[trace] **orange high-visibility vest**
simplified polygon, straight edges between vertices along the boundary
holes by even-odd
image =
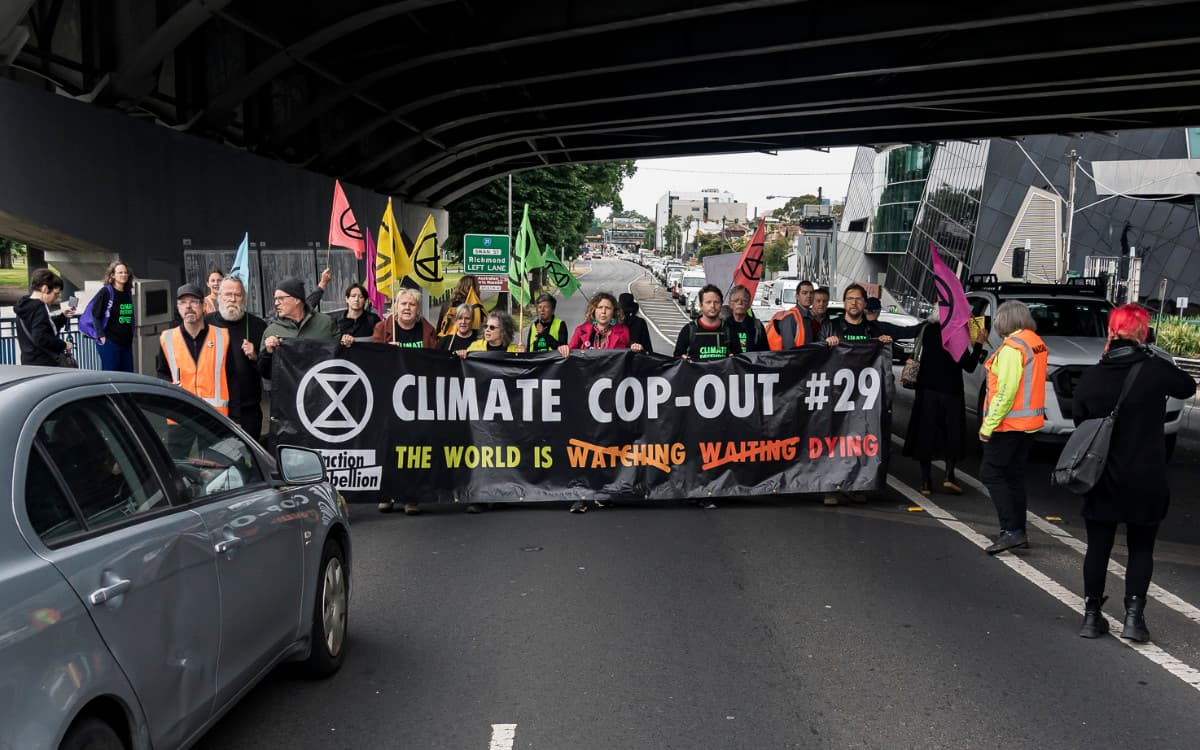
[[[1040,429],[1045,421],[1045,403],[1048,350],[1043,340],[1034,331],[1022,330],[1007,337],[1001,345],[1015,348],[1022,356],[1022,376],[1016,392],[1012,407],[997,426],[995,431],[1031,431]],[[998,378],[992,371],[991,364],[1001,349],[997,348],[984,364],[987,369],[987,392],[984,407],[984,416],[998,388]]]
[[[179,382],[184,389],[201,398],[222,414],[229,415],[229,392],[225,369],[225,363],[228,356],[229,340],[228,334],[224,329],[214,326],[208,326],[208,334],[201,348],[199,363],[193,360],[180,328],[173,328],[163,332],[160,337],[160,344],[174,381]]]
[[[799,348],[807,343],[808,325],[798,307],[793,307],[776,313],[764,327],[766,332],[769,348],[773,351],[780,351],[786,348]],[[780,327],[786,329],[781,333]]]

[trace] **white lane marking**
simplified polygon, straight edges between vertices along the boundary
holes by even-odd
[[[489,746],[489,750],[512,750],[515,740],[516,724],[492,724],[492,734]]]
[[[667,337],[648,315],[643,318],[648,324],[668,346],[674,346],[675,342]],[[639,278],[629,282],[627,289],[631,295],[633,294],[632,290],[632,286],[635,281],[643,281],[640,277]],[[644,307],[644,301],[642,304]]]
[[[1149,587],[1148,594],[1163,605],[1200,625],[1200,609],[1173,593],[1152,582]],[[1086,554],[1086,543],[1059,527],[1032,513],[1027,510],[1027,521],[1041,531],[1082,555]],[[956,475],[967,484],[983,494],[988,495],[986,487],[977,479],[967,473],[956,470]],[[1126,574],[1126,567],[1110,559],[1107,570],[1124,582]],[[893,434],[893,441],[903,447],[904,439]],[[945,466],[943,461],[934,461],[935,465],[944,470]]]
[[[1142,644],[1119,638],[1123,623],[1106,614],[1110,627],[1110,634],[1120,642],[1134,650],[1200,692],[1200,671],[1188,665],[1152,643]],[[990,545],[991,540],[976,531],[895,477],[888,475],[887,484],[914,503],[924,508],[930,516],[982,549]],[[1073,611],[1077,612],[1078,596],[1027,562],[1008,552],[1004,552],[995,556],[996,560],[1002,563],[1061,602]]]

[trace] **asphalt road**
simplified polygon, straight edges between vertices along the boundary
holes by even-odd
[[[425,748],[436,749],[791,748],[1200,747],[1200,585],[1196,487],[1200,476],[1200,451],[1193,419],[1170,468],[1176,498],[1163,531],[1155,582],[1162,587],[1146,611],[1155,645],[1134,648],[1112,636],[1092,641],[1077,638],[1082,530],[1077,501],[1048,487],[1051,451],[1043,451],[1030,469],[1031,513],[1038,517],[1029,550],[990,559],[976,544],[996,526],[990,500],[970,485],[963,497],[934,496],[924,510],[912,510],[918,468],[894,450],[891,485],[862,505],[823,506],[809,497],[775,497],[724,502],[715,511],[665,503],[570,514],[561,506],[505,508],[477,515],[436,507],[414,518],[355,506],[353,591],[349,650],[341,673],[316,684],[276,674],[254,690],[201,741],[199,748]],[[598,260],[583,278],[585,292],[625,290],[642,272],[630,263]],[[683,318],[647,296],[654,287],[634,283],[646,312],[672,340]],[[912,398],[902,390],[895,403],[895,430],[902,436]],[[583,314],[579,298],[562,302],[559,313],[573,326]],[[1112,575],[1108,613],[1119,616],[1120,579]],[[973,476],[979,451],[973,446],[964,472]]]

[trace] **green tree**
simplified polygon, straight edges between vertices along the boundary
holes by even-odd
[[[671,216],[663,231],[665,249],[670,253],[678,253],[682,233],[680,225],[680,217],[676,216]]]
[[[649,220],[646,231],[645,237],[642,245],[643,249],[648,249],[652,251],[656,250],[656,244],[657,226],[655,221]]]
[[[620,194],[624,181],[636,171],[633,161],[622,161],[549,167],[513,174],[513,232],[519,226],[524,205],[529,204],[530,218],[539,244],[561,250],[567,260],[577,255],[586,235],[593,226],[595,209],[609,204],[617,212],[623,209]],[[497,179],[448,205],[450,224],[444,250],[448,257],[461,253],[462,235],[466,233],[507,234],[510,218],[506,215],[507,197],[507,178]]]
[[[777,238],[766,243],[764,247],[764,262],[767,271],[776,272],[781,271],[787,268],[787,258],[791,250],[789,241],[783,238]]]
[[[800,195],[789,199],[782,208],[774,212],[775,217],[782,218],[791,223],[798,223],[803,214],[803,206],[818,204],[820,199],[816,195],[810,194]]]
[[[719,235],[702,235],[697,238],[697,258],[702,258],[712,255],[718,255],[732,252],[731,248],[729,243]]]
[[[16,258],[26,256],[27,250],[25,245],[14,240],[0,237],[0,269],[12,269]]]
[[[612,218],[635,220],[642,223],[649,224],[653,223],[653,220],[637,211],[630,209],[625,210],[613,210]]]

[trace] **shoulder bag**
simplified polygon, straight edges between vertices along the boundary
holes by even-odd
[[[911,358],[906,362],[902,369],[900,376],[900,381],[902,386],[908,389],[915,389],[919,373],[921,356],[923,352],[923,340],[924,332],[928,323],[922,325],[914,343],[914,347]]]
[[[1077,426],[1065,445],[1051,476],[1052,484],[1062,487],[1075,494],[1085,494],[1095,486],[1103,475],[1109,452],[1111,437],[1120,406],[1126,397],[1143,363],[1139,362],[1131,368],[1125,379],[1123,388],[1110,415],[1085,420]]]
[[[15,317],[19,326],[29,340],[32,346],[51,357],[54,361],[56,367],[71,368],[78,368],[78,362],[70,351],[54,352],[38,344],[34,338],[30,330],[19,315]]]

